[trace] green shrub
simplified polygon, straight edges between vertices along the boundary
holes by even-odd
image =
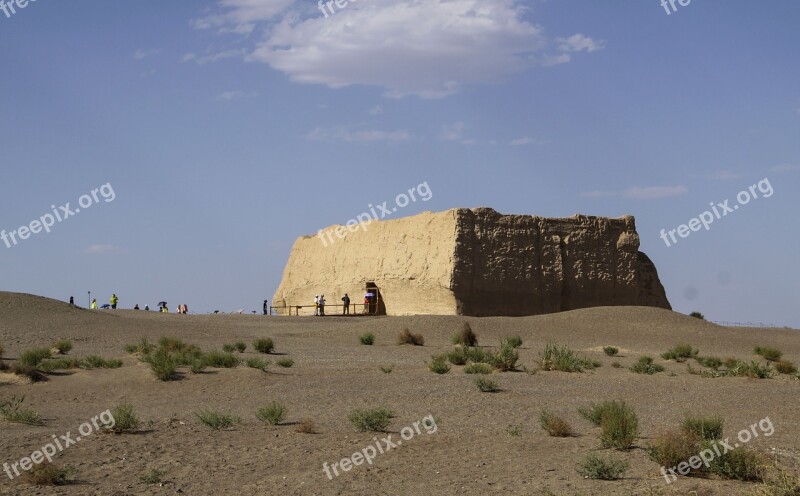
[[[550,436],[557,437],[569,437],[575,435],[569,423],[564,420],[560,417],[555,416],[546,410],[542,410],[539,417],[540,425]]]
[[[424,337],[420,334],[411,333],[408,328],[404,328],[398,336],[398,344],[402,345],[405,344],[411,344],[417,346],[424,346]]]
[[[778,349],[766,347],[756,346],[753,353],[762,357],[768,361],[775,362],[779,361],[782,356],[782,352]]]
[[[17,361],[21,366],[36,367],[45,359],[51,358],[51,354],[50,349],[42,348],[24,351],[20,356]]]
[[[662,466],[668,468],[675,467],[679,464],[687,461],[693,456],[697,456],[701,451],[699,439],[695,434],[684,429],[665,432],[658,435],[649,446],[644,449],[651,459]],[[688,475],[701,475],[706,469],[702,465],[699,469],[693,469]]]
[[[227,353],[231,353],[235,350],[235,346],[231,344],[224,344],[222,347],[223,352]]]
[[[76,470],[70,466],[62,467],[44,460],[44,463],[34,465],[25,475],[26,481],[34,485],[43,486],[59,486],[69,483],[71,478],[76,474]]]
[[[42,420],[38,413],[30,409],[22,408],[25,397],[12,396],[10,400],[6,402],[0,402],[0,414],[7,422],[27,424],[30,425],[38,425],[42,424]]]
[[[181,340],[177,338],[172,337],[162,336],[158,341],[158,348],[164,349],[168,352],[172,353],[176,352],[180,352],[191,348],[192,346],[185,343]]]
[[[699,351],[688,344],[679,344],[674,347],[661,355],[665,359],[669,360],[671,359],[679,362],[683,362],[687,359],[696,357]]]
[[[464,365],[468,360],[467,353],[463,347],[456,347],[455,349],[447,353],[447,360],[454,365]]]
[[[719,416],[707,417],[695,417],[687,415],[682,422],[681,427],[685,432],[699,439],[709,441],[722,439],[724,421]]]
[[[502,345],[500,349],[489,358],[489,364],[491,365],[501,372],[511,371],[516,370],[519,357],[518,353],[514,347],[507,343]]]
[[[84,369],[107,368],[117,368],[121,367],[123,363],[122,360],[116,359],[105,359],[99,356],[95,355],[89,355],[80,361],[80,367]]]
[[[133,432],[137,431],[140,424],[140,421],[132,405],[128,404],[121,404],[114,408],[111,412],[113,418],[115,422],[113,427],[109,429],[117,433],[129,432]]]
[[[169,352],[162,348],[147,356],[147,361],[150,365],[157,378],[162,381],[168,381],[176,378],[176,364]]]
[[[697,318],[703,320],[705,320],[705,318],[703,314],[699,312],[695,311],[694,311],[689,314],[690,318],[691,317]]]
[[[143,337],[138,344],[131,344],[125,345],[124,349],[127,353],[132,354],[148,355],[155,350],[156,346],[150,343],[147,339]]]
[[[521,434],[521,426],[517,425],[509,425],[506,430],[509,435],[513,437],[519,437]]]
[[[292,358],[288,357],[284,357],[276,361],[276,364],[281,367],[285,368],[289,368],[293,366],[294,365],[294,361]]]
[[[203,361],[206,366],[214,368],[235,368],[240,362],[240,360],[230,352],[222,352],[214,350],[204,354],[203,357]]]
[[[464,322],[461,331],[453,335],[452,342],[455,345],[460,345],[468,347],[475,347],[478,342],[477,337],[472,330],[470,325],[468,322]]]
[[[67,370],[80,367],[81,363],[79,359],[62,357],[57,359],[47,359],[43,361],[38,365],[38,369],[46,373],[51,373],[60,370]]]
[[[234,346],[239,353],[243,353],[245,352],[247,347],[246,343],[242,342],[243,341],[239,341],[234,344]]]
[[[775,367],[777,371],[782,374],[792,374],[797,372],[797,368],[793,363],[786,361],[779,361],[775,363]]]
[[[727,369],[724,374],[735,377],[744,377],[762,379],[772,378],[773,371],[769,364],[762,364],[752,360],[749,364],[742,361],[732,361],[726,362]]]
[[[389,365],[387,366],[381,366],[380,369],[385,373],[391,373],[393,369],[393,365]]]
[[[274,344],[272,338],[262,338],[254,341],[253,346],[256,351],[267,354],[271,353],[274,349]]]
[[[488,363],[492,358],[490,354],[486,353],[483,348],[474,348],[466,348],[465,351],[468,361],[475,363]]]
[[[258,369],[266,372],[270,362],[264,360],[260,358],[251,358],[246,360],[246,364],[248,367]]]
[[[602,348],[604,352],[607,356],[616,356],[620,350],[616,347],[610,346],[606,346]]]
[[[56,349],[59,354],[65,354],[69,352],[73,347],[72,343],[67,340],[57,340],[52,346],[52,348]]]
[[[722,366],[723,362],[719,357],[711,356],[706,357],[696,357],[696,361],[701,365],[708,368],[715,370]]]
[[[475,383],[478,388],[481,392],[495,392],[499,391],[499,387],[497,383],[491,380],[484,377],[479,377],[475,379]]]
[[[578,410],[581,415],[595,424],[601,426],[601,442],[604,447],[611,447],[624,450],[630,448],[635,440],[638,433],[638,420],[632,409],[623,401],[612,400],[593,405],[587,408],[583,407]]]
[[[46,382],[48,379],[46,375],[41,371],[34,367],[19,365],[21,364],[15,362],[10,364],[4,362],[0,359],[0,371],[11,373],[20,376],[24,376],[31,380],[31,382]]]
[[[363,345],[373,345],[375,341],[375,335],[372,333],[369,332],[362,334],[359,338],[360,343]]]
[[[664,371],[664,367],[658,364],[653,364],[653,358],[649,356],[642,356],[634,365],[630,367],[630,370],[636,373],[643,374],[651,375],[660,372]]]
[[[273,402],[258,409],[256,413],[256,417],[263,422],[273,425],[277,425],[285,419],[288,411],[285,405],[280,404],[276,402]]]
[[[616,480],[629,469],[629,464],[623,460],[611,458],[603,458],[593,453],[589,453],[578,465],[577,472],[586,478],[602,480]]]
[[[468,374],[490,374],[492,371],[492,367],[487,364],[483,363],[470,363],[464,367],[464,372]]]
[[[618,362],[616,361],[612,363],[612,367],[615,368],[622,368],[622,365]]]
[[[164,475],[164,472],[151,468],[139,477],[140,481],[146,484],[151,485],[160,484]]]
[[[235,416],[220,413],[207,410],[202,410],[196,413],[196,415],[201,422],[209,427],[216,430],[220,430],[228,428],[236,424],[240,423],[241,419]]]
[[[559,346],[554,343],[548,343],[544,351],[539,354],[540,358],[540,368],[546,371],[550,371],[554,370],[566,372],[582,372],[587,369],[592,369],[598,367],[597,363],[585,358],[579,357],[571,350],[565,346]]]
[[[518,348],[522,346],[523,342],[522,338],[518,335],[514,335],[501,340],[501,347],[505,346],[509,346],[513,348]]]
[[[743,447],[737,447],[732,450],[722,453],[722,455],[714,458],[711,462],[710,467],[711,472],[723,478],[728,479],[753,482],[762,482],[766,476],[767,460],[765,456],[756,451],[747,449]],[[709,446],[708,442],[703,447]]]
[[[191,364],[189,364],[191,372],[194,374],[198,374],[203,372],[205,370],[206,366],[202,358],[199,358],[194,360]]]
[[[377,432],[384,432],[390,422],[393,415],[391,410],[384,408],[379,409],[365,410],[361,409],[355,410],[349,414],[348,418],[358,432],[372,431]]]
[[[447,359],[445,355],[433,355],[431,362],[427,364],[430,370],[435,373],[440,374],[445,374],[449,372],[451,368],[449,364],[447,363]]]

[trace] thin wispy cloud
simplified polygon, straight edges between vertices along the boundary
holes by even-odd
[[[181,62],[187,62],[192,61],[199,65],[203,65],[225,59],[232,58],[244,58],[246,52],[242,49],[232,49],[214,53],[210,53],[203,55],[199,55],[195,53],[187,53],[181,58]]]
[[[150,56],[158,54],[162,49],[145,50],[141,49],[137,49],[132,55],[134,60],[141,60]]]
[[[392,143],[398,143],[410,140],[412,135],[404,130],[388,131],[371,129],[354,130],[339,126],[341,127],[325,128],[318,127],[306,135],[306,139],[313,141],[329,142],[370,143],[377,143],[381,142]]]
[[[258,96],[258,92],[246,92],[239,90],[235,90],[233,91],[226,91],[217,96],[216,100],[225,101],[229,101],[236,100],[244,98],[252,98]]]
[[[768,171],[776,173],[781,173],[788,172],[800,169],[800,164],[793,164],[783,163],[770,167]]]
[[[545,142],[526,136],[512,140],[509,144],[513,146],[538,145],[545,144]]]

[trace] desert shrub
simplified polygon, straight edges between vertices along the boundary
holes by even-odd
[[[271,353],[274,349],[274,344],[272,338],[262,338],[253,342],[253,346],[256,351],[267,354]]]
[[[38,365],[38,369],[46,373],[51,373],[58,370],[67,370],[77,368],[81,366],[81,362],[79,359],[62,357],[57,359],[48,359],[43,361]]]
[[[465,353],[469,361],[475,363],[487,363],[491,360],[491,355],[486,353],[483,348],[477,348],[471,347],[465,349]]]
[[[124,350],[125,351],[130,354],[135,354],[148,355],[155,350],[156,346],[150,343],[147,338],[142,337],[138,344],[131,344],[125,345]]]
[[[487,378],[483,377],[479,377],[475,379],[475,383],[478,388],[482,392],[495,392],[499,391],[499,387],[497,383]]]
[[[622,366],[619,362],[615,361],[616,362],[613,362],[611,366],[614,368],[622,368]]]
[[[470,325],[468,322],[464,322],[461,331],[455,334],[452,339],[452,343],[455,345],[461,345],[469,347],[473,347],[477,345],[478,342],[477,337],[472,330]]]
[[[518,335],[514,335],[501,340],[501,347],[505,346],[509,346],[513,348],[518,348],[522,346],[523,342],[522,338]]]
[[[206,365],[202,358],[198,358],[193,361],[189,364],[190,370],[193,374],[197,374],[201,373],[206,369]]]
[[[696,361],[702,366],[716,370],[723,365],[723,361],[718,357],[712,356],[706,357],[696,357]]]
[[[25,366],[16,363],[8,364],[0,360],[0,371],[8,372],[20,376],[24,376],[31,380],[31,382],[46,382],[48,379],[44,373],[35,367]]]
[[[675,467],[679,464],[687,461],[693,456],[697,456],[701,451],[699,439],[695,434],[683,429],[666,432],[658,435],[649,446],[644,449],[651,459],[662,466],[668,468]],[[701,466],[700,468],[691,470],[688,475],[699,475],[705,471],[705,467]]]
[[[32,410],[22,407],[25,397],[12,396],[11,400],[4,402],[0,402],[0,414],[7,422],[27,424],[30,425],[40,425],[42,420],[38,413]]]
[[[52,346],[52,348],[57,350],[59,354],[65,354],[69,352],[73,347],[72,343],[67,340],[57,340]]]
[[[149,485],[153,485],[161,483],[164,475],[164,472],[151,468],[139,477],[140,481],[144,483]]]
[[[630,370],[636,373],[643,374],[651,375],[664,370],[664,367],[658,364],[653,364],[653,358],[649,356],[642,356],[634,365],[630,367]]]
[[[375,335],[372,333],[369,332],[362,334],[359,338],[360,343],[363,345],[373,345],[375,341]]]
[[[793,363],[786,361],[782,361],[775,362],[775,368],[779,373],[784,374],[792,374],[797,372],[797,367]]]
[[[367,410],[361,409],[355,410],[349,414],[348,419],[351,422],[358,432],[372,431],[377,432],[384,432],[390,422],[393,415],[391,410],[384,408]]]
[[[121,367],[123,363],[122,360],[116,359],[105,359],[99,356],[95,355],[89,355],[80,361],[80,367],[85,369],[106,368],[117,368]]]
[[[767,463],[766,457],[759,452],[742,447],[738,447],[726,452],[712,460],[710,466],[710,471],[715,474],[726,479],[755,482],[759,482],[763,481],[766,475]]]
[[[381,371],[388,374],[389,373],[391,373],[393,369],[393,365],[389,365],[387,366],[385,365],[380,367]]]
[[[132,405],[128,404],[120,404],[110,411],[115,422],[113,427],[109,429],[117,433],[129,432],[133,432],[137,431],[140,424],[140,421]]]
[[[604,352],[607,356],[616,356],[620,350],[616,347],[610,346],[606,346],[602,348]]]
[[[574,433],[569,423],[559,417],[555,416],[546,410],[541,410],[539,418],[540,425],[550,436],[557,437],[571,437]]]
[[[162,381],[168,381],[176,378],[176,364],[169,352],[162,348],[157,350],[147,357],[147,361],[158,379]]]
[[[703,314],[697,311],[694,311],[689,314],[690,318],[691,317],[697,318],[703,320],[705,320],[705,318]]]
[[[247,344],[241,341],[239,341],[234,344],[234,346],[239,353],[243,353],[246,351],[247,345]]]
[[[772,378],[773,371],[769,364],[762,364],[752,360],[749,364],[742,361],[736,360],[727,362],[726,363],[727,368],[724,374],[725,375],[736,377],[744,377],[762,379]]]
[[[298,433],[311,434],[316,434],[316,429],[315,424],[313,420],[309,418],[305,418],[298,423],[294,431]]]
[[[168,352],[178,352],[186,349],[192,346],[185,343],[181,340],[177,338],[165,336],[162,336],[158,341],[158,347],[164,349]]]
[[[491,355],[488,361],[490,365],[491,365],[501,372],[512,371],[517,369],[517,362],[519,358],[519,354],[515,348],[508,343],[504,343],[497,352]]]
[[[242,420],[238,417],[208,410],[202,410],[196,413],[196,415],[201,422],[212,429],[219,430],[225,429],[239,423]]]
[[[599,404],[594,404],[587,408],[583,407],[578,410],[581,415],[595,424],[601,426],[601,435],[600,440],[604,447],[611,447],[619,449],[629,449],[638,435],[638,420],[633,410],[623,401],[612,400],[603,402]]]
[[[25,350],[19,357],[17,361],[21,366],[37,367],[41,361],[51,358],[51,353],[49,349],[43,348]]]
[[[462,347],[456,347],[455,349],[447,353],[447,360],[454,365],[465,365],[468,359],[465,349]]]
[[[754,349],[754,353],[762,357],[768,361],[776,362],[779,361],[782,356],[782,352],[777,349],[768,347],[756,346]]]
[[[521,434],[521,426],[517,425],[510,425],[506,428],[506,432],[511,436],[514,437],[519,437]]]
[[[681,427],[685,432],[698,438],[698,439],[711,441],[720,439],[722,438],[724,421],[718,416],[708,417],[695,417],[687,415],[682,422]]]
[[[696,357],[699,351],[688,344],[679,344],[674,347],[661,355],[665,359],[669,360],[671,359],[679,362],[683,362],[690,358]]]
[[[59,465],[45,461],[40,464],[35,464],[25,475],[26,481],[34,485],[45,486],[56,486],[68,484],[76,472],[74,468],[70,466],[63,467]]]
[[[223,352],[230,353],[231,353],[235,350],[235,346],[231,344],[224,344],[222,347]]]
[[[554,343],[548,343],[543,351],[539,353],[540,359],[540,369],[547,371],[556,370],[566,372],[581,372],[587,369],[592,369],[598,366],[598,364],[588,359],[577,356],[573,351],[565,346],[559,346]]]
[[[468,374],[489,374],[492,372],[492,368],[490,365],[483,363],[470,363],[464,367],[464,372]]]
[[[424,346],[424,337],[420,334],[416,333],[411,333],[408,328],[404,328],[398,336],[398,344],[402,345],[405,344],[411,344],[417,346]]]
[[[273,402],[258,409],[256,413],[256,417],[263,422],[273,425],[277,425],[285,419],[288,411],[285,405],[280,404],[276,402]]]
[[[447,361],[447,357],[443,354],[441,355],[433,355],[431,362],[427,364],[430,370],[435,373],[440,374],[445,374],[449,372],[451,368]]]
[[[230,352],[222,352],[214,350],[204,354],[203,357],[203,361],[206,366],[216,368],[235,368],[240,362],[240,360]]]
[[[623,460],[611,458],[603,458],[593,453],[589,453],[578,465],[577,472],[586,478],[602,480],[616,480],[629,469],[629,464]]]
[[[270,362],[264,360],[260,358],[255,357],[247,359],[245,363],[248,367],[258,369],[266,372]]]
[[[292,358],[288,357],[284,357],[276,361],[277,365],[283,368],[290,368],[294,365],[294,361]]]

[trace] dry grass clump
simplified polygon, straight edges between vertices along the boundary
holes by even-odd
[[[313,420],[309,418],[305,418],[298,423],[295,428],[295,433],[312,434],[316,434],[316,429],[315,424]]]
[[[685,362],[687,359],[696,357],[700,351],[687,344],[679,344],[674,347],[661,355],[665,359],[670,360],[674,360],[678,362]]]
[[[572,350],[565,346],[560,346],[555,343],[548,343],[543,351],[539,354],[540,358],[540,368],[546,371],[581,372],[601,366],[599,362],[582,357],[577,356]]]
[[[638,434],[638,420],[633,410],[623,401],[611,400],[578,409],[581,415],[595,424],[601,427],[601,434],[600,439],[603,446],[607,448],[614,448],[627,451],[632,446]]]
[[[59,354],[65,354],[69,352],[73,347],[71,342],[67,340],[57,340],[51,347],[56,350]]]
[[[498,392],[500,389],[496,382],[484,377],[480,376],[474,381],[476,385],[481,392]]]
[[[469,347],[475,347],[478,343],[477,337],[472,330],[470,325],[468,322],[464,322],[461,331],[453,335],[452,340],[453,345],[461,345]]]
[[[443,354],[441,355],[433,355],[431,361],[427,364],[429,369],[433,372],[437,374],[445,374],[449,372],[451,368],[447,361],[447,356]]]
[[[70,466],[63,467],[59,465],[45,461],[40,464],[34,465],[32,469],[25,474],[26,481],[33,485],[46,486],[58,486],[68,484],[71,478],[75,476],[76,470]]]
[[[604,346],[603,349],[604,353],[608,356],[612,357],[617,355],[619,351],[620,350],[616,347],[610,346]]]
[[[775,368],[779,373],[784,374],[791,374],[796,373],[798,369],[793,363],[786,361],[782,361],[775,362]]]
[[[241,419],[235,416],[207,410],[201,410],[195,414],[202,423],[215,430],[221,430],[229,428],[236,424],[240,423]]]
[[[419,346],[424,346],[424,338],[421,334],[417,333],[411,333],[408,328],[404,328],[400,333],[397,340],[399,345],[408,344]]]
[[[570,437],[574,435],[574,432],[570,424],[561,418],[554,415],[546,410],[542,410],[539,417],[540,425],[550,436],[557,437]]]
[[[114,425],[107,428],[116,433],[132,433],[137,431],[140,425],[140,421],[132,405],[128,404],[120,404],[111,410],[111,415],[114,420]]]
[[[255,350],[261,353],[270,354],[274,349],[274,341],[270,338],[262,338],[254,341],[253,346]]]
[[[44,360],[52,357],[50,349],[44,348],[38,348],[36,349],[27,350],[21,353],[17,360],[17,364],[28,367],[36,367]]]
[[[630,370],[636,373],[643,374],[652,375],[656,373],[664,371],[664,367],[658,364],[653,364],[653,358],[649,356],[642,356],[634,365],[630,367]]]
[[[351,422],[358,432],[364,432],[368,431],[379,432],[384,432],[394,414],[389,408],[379,408],[377,409],[359,409],[355,410],[349,414],[348,419]]]
[[[487,364],[483,363],[471,363],[467,365],[463,369],[466,374],[490,374],[493,370],[491,366]]]
[[[776,362],[781,360],[782,354],[780,350],[773,348],[768,347],[756,346],[754,349],[754,353],[762,357],[767,361]]]
[[[629,464],[623,460],[611,458],[603,458],[594,453],[590,453],[578,464],[577,471],[579,474],[587,478],[607,481],[619,479],[629,468]]]
[[[256,417],[263,422],[272,425],[277,425],[287,418],[288,408],[284,405],[276,402],[272,402],[258,409],[256,413]]]
[[[373,345],[375,341],[375,336],[372,332],[368,332],[359,336],[359,340],[362,345]]]
[[[42,420],[39,414],[32,410],[22,407],[25,397],[12,396],[10,400],[2,402],[0,402],[0,416],[2,416],[5,421],[13,423],[18,423],[30,425],[42,425]]]

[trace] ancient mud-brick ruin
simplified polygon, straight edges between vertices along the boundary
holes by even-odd
[[[636,305],[671,308],[653,262],[640,250],[634,217],[628,216],[614,219],[579,215],[568,218],[545,218],[527,215],[503,215],[489,208],[466,209],[462,208],[387,221],[376,221],[350,231],[340,227],[338,236],[303,236],[295,242],[280,285],[273,298],[273,306],[313,305],[315,295],[324,294],[328,304],[327,314],[341,313],[341,297],[347,292],[353,303],[362,304],[367,287],[380,296],[380,304],[370,310],[389,315],[435,314],[481,316],[517,316],[556,312],[595,306]],[[313,313],[312,307],[291,311],[300,315]],[[290,313],[279,309],[278,314]]]

